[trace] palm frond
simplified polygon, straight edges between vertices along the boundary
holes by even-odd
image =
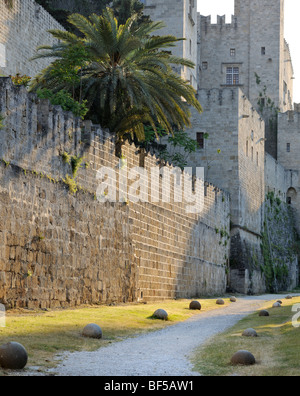
[[[161,22],[141,23],[137,24],[137,15],[133,15],[125,24],[119,24],[112,10],[107,8],[101,16],[94,14],[87,18],[79,14],[72,14],[67,21],[72,24],[83,34],[82,39],[71,33],[52,30],[51,34],[61,42],[52,46],[40,46],[34,59],[50,57],[57,59],[33,80],[32,91],[45,86],[54,91],[61,89],[70,89],[67,84],[64,85],[55,72],[56,62],[64,61],[68,50],[79,44],[86,50],[86,58],[79,68],[73,68],[72,73],[76,73],[80,68],[80,88],[81,92],[80,96],[86,99],[93,115],[102,126],[109,129],[120,137],[129,135],[140,140],[144,139],[144,124],[149,123],[155,131],[157,124],[169,133],[173,133],[174,128],[180,129],[190,125],[190,113],[189,106],[193,106],[197,111],[201,112],[202,108],[196,97],[196,92],[189,84],[173,71],[173,65],[194,68],[194,64],[189,60],[175,56],[169,51],[183,39],[170,35],[160,36],[154,35],[157,31],[166,26]],[[73,91],[79,88],[73,84]]]

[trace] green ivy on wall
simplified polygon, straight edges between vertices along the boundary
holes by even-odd
[[[289,273],[289,269],[288,267],[294,260],[297,253],[295,246],[295,242],[297,239],[297,235],[293,226],[293,216],[287,204],[283,203],[280,198],[275,196],[274,192],[272,192],[267,194],[265,204],[265,210],[264,229],[262,235],[261,249],[264,261],[260,268],[265,277],[267,288],[269,292],[277,292],[285,288],[285,280]]]

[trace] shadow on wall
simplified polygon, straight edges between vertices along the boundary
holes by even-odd
[[[185,264],[178,275],[176,294],[176,298],[188,298],[192,297],[197,298],[207,296],[224,295],[228,284],[230,245],[230,202],[229,195],[211,186],[205,190],[205,204],[203,212],[201,213],[202,221],[198,221],[192,228],[187,245]]]
[[[4,128],[0,130],[0,165],[1,171],[0,194],[0,237],[5,268],[0,267],[0,300],[9,307],[51,308],[77,305],[85,303],[105,303],[134,301],[136,292],[135,263],[127,208],[120,204],[109,203],[101,205],[95,200],[96,182],[96,173],[101,163],[108,165],[114,152],[114,146],[110,135],[103,132],[100,128],[87,123],[85,128],[81,120],[44,100],[40,100],[33,94],[29,94],[25,88],[13,86],[9,78],[0,78],[0,112],[4,117]],[[75,183],[83,188],[74,196],[67,190],[71,187],[63,182],[67,175],[72,176],[72,166],[63,160],[63,153],[83,159]],[[98,145],[104,145],[106,149],[100,152]]]
[[[0,273],[1,280],[10,279],[12,286],[9,293],[12,307],[19,303],[16,296],[23,295],[22,306],[38,307],[39,301],[35,296],[44,295],[43,308],[87,303],[127,302],[138,298],[137,291],[142,290],[144,299],[175,298],[176,287],[189,295],[209,292],[218,286],[225,289],[223,278],[226,272],[222,259],[223,252],[227,251],[228,245],[215,249],[216,244],[220,243],[221,224],[229,224],[229,197],[219,192],[219,198],[214,186],[208,186],[205,209],[201,216],[187,214],[182,204],[148,203],[100,203],[96,201],[97,172],[103,165],[118,170],[120,161],[115,155],[115,146],[111,135],[89,122],[84,122],[46,100],[39,100],[35,94],[29,94],[24,87],[13,86],[9,78],[0,78],[0,112],[4,117],[5,128],[0,131],[0,155],[2,176],[0,189],[6,197],[0,206],[3,219],[9,219],[0,228],[7,260],[12,271]],[[67,192],[67,184],[62,182],[72,172],[71,165],[63,160],[67,156],[75,156],[83,161],[74,182],[80,190],[75,196]],[[138,167],[140,161],[135,147],[127,145],[124,149],[129,167]],[[159,167],[157,157],[149,155],[145,160],[145,168]],[[166,277],[166,267],[170,268],[171,274]],[[51,289],[56,290],[54,299]],[[24,270],[27,277],[24,283]],[[154,293],[147,293],[150,288]]]
[[[299,271],[297,245],[296,247],[298,237],[295,231],[293,214],[289,206],[273,193],[268,193],[264,205],[264,222],[261,236],[251,232],[247,229],[237,228],[232,229],[231,259],[230,284],[233,290],[241,293],[252,294],[257,294],[267,292],[277,293],[284,290],[291,290],[298,286],[299,282]]]

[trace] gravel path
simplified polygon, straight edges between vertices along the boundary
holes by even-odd
[[[211,337],[231,327],[244,317],[258,310],[268,301],[285,298],[281,295],[263,295],[265,296],[244,297],[227,307],[218,309],[195,316],[185,322],[155,332],[118,342],[94,352],[82,352],[67,354],[63,362],[51,372],[59,376],[194,376],[199,374],[192,371],[193,367],[189,360],[193,351]]]

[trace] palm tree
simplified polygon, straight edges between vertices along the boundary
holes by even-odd
[[[153,33],[164,26],[162,22],[155,22],[136,24],[137,15],[130,17],[124,25],[119,25],[112,10],[107,8],[101,16],[94,14],[87,18],[78,14],[74,14],[69,17],[69,21],[82,33],[83,37],[78,37],[73,33],[57,30],[51,30],[52,35],[60,41],[57,45],[40,47],[35,58],[49,57],[56,58],[54,62],[34,79],[32,90],[44,87],[54,90],[70,89],[55,71],[59,63],[65,61],[65,57],[71,47],[83,47],[86,53],[84,59],[80,58],[80,66],[74,62],[74,68],[80,77],[77,88],[82,87],[83,97],[88,100],[91,116],[105,128],[109,128],[111,132],[116,134],[121,143],[127,135],[136,136],[141,142],[144,138],[144,125],[149,124],[155,129],[157,124],[169,133],[190,126],[190,109],[191,105],[201,112],[201,106],[195,97],[195,90],[174,71],[172,66],[176,65],[194,67],[193,63],[188,60],[173,56],[169,49],[175,46],[180,39],[170,35],[166,36],[154,36]]]
[[[138,14],[138,23],[143,22],[150,22],[150,17],[143,14],[144,8],[144,4],[139,0],[113,0],[113,4],[112,7],[114,11],[114,15],[117,17],[119,24],[125,24],[128,18],[129,19],[133,14]]]

